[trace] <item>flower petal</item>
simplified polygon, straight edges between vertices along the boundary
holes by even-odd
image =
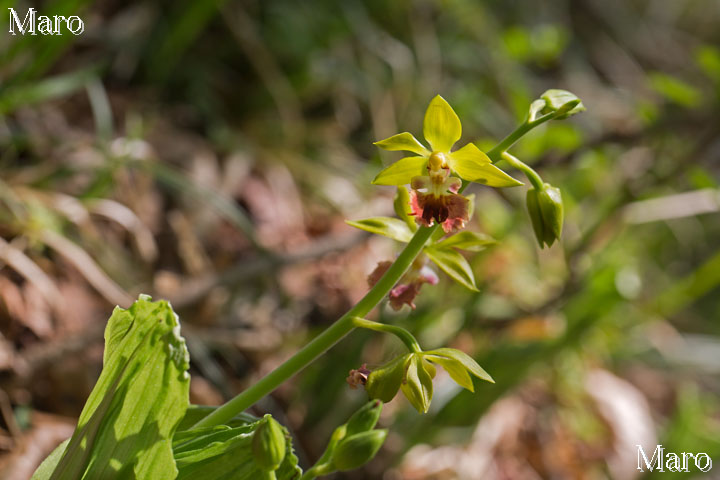
[[[409,184],[413,177],[422,175],[426,173],[425,166],[427,162],[427,158],[423,157],[406,157],[394,163],[383,170],[376,176],[372,183],[378,185],[400,185]]]
[[[451,169],[455,170],[454,165],[460,162],[465,163],[472,162],[480,165],[484,165],[492,163],[489,157],[483,152],[473,143],[468,143],[468,144],[454,152],[450,153],[447,158],[447,162]]]
[[[480,183],[494,187],[506,187],[519,186],[523,184],[498,168],[491,163],[489,158],[473,144],[470,143],[458,151],[451,153],[448,157],[448,163],[451,169],[458,175],[465,180]]]
[[[465,366],[458,360],[451,358],[433,355],[426,355],[425,358],[443,367],[457,384],[473,393],[474,391],[474,386],[471,378]]]
[[[432,377],[427,371],[422,363],[422,358],[417,355],[413,355],[408,363],[405,380],[401,385],[401,389],[404,394],[412,405],[421,413],[426,413],[429,408],[433,393]]]
[[[461,137],[461,124],[459,118],[451,107],[441,96],[437,95],[431,102],[426,112],[424,120],[424,137],[430,144],[433,151],[449,152],[451,148]]]
[[[439,348],[437,349],[425,352],[428,355],[444,357],[459,361],[467,370],[475,376],[483,380],[493,383],[495,383],[491,376],[471,357],[465,353],[459,350],[450,348]]]
[[[431,179],[427,176],[419,176],[411,178],[411,188],[414,190],[425,190],[429,189],[431,185]]]
[[[465,227],[466,222],[469,221],[469,214],[468,210],[469,200],[464,196],[456,194],[445,195],[445,201],[448,211],[448,216],[446,220],[442,222],[443,230],[447,233],[456,231]]]
[[[426,149],[413,135],[407,132],[402,132],[404,133],[397,134],[388,138],[374,143],[377,146],[385,150],[392,151],[407,151],[415,153],[419,155],[426,156],[430,155],[431,152]]]
[[[413,301],[419,293],[420,287],[423,284],[411,283],[409,284],[399,284],[392,289],[389,294],[389,302],[394,311],[398,311],[406,304],[414,310],[416,307]]]

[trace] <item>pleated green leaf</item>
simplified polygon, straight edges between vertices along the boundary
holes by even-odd
[[[423,250],[433,262],[454,280],[472,291],[478,291],[475,282],[474,275],[470,266],[465,258],[459,253],[451,248],[443,248],[437,246],[433,247],[427,247]]]
[[[152,302],[148,296],[142,296],[128,309],[115,308],[105,331],[106,345],[102,372],[82,412],[75,432],[60,454],[58,448],[35,473],[33,480],[120,479],[175,479],[177,475],[171,441],[174,433],[188,406],[189,376],[187,372],[189,359],[184,339],[180,335],[178,319],[168,303],[164,301]]]
[[[483,250],[487,247],[498,243],[493,238],[485,234],[468,231],[462,231],[441,241],[436,244],[438,247],[445,248],[451,247],[474,252],[478,252]]]
[[[243,425],[238,422],[230,422],[239,426],[231,427],[225,425],[187,430],[176,433],[173,444],[173,450],[179,472],[177,480],[255,480],[262,477],[263,472],[252,453],[252,448],[254,433],[264,420],[260,419],[255,422]],[[285,458],[274,473],[278,480],[293,480],[299,478],[302,472],[298,466],[298,460],[293,452],[289,432],[283,427],[279,427],[285,436]]]
[[[413,233],[406,222],[397,218],[387,217],[374,217],[372,218],[356,221],[346,221],[347,224],[359,229],[391,238],[398,241],[406,243],[411,240]]]
[[[433,361],[436,361],[437,357],[442,357],[453,360],[459,363],[473,375],[483,380],[493,383],[495,382],[490,375],[471,357],[467,354],[459,350],[451,348],[440,348],[425,352],[426,356]]]

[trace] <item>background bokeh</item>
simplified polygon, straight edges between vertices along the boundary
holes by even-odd
[[[471,228],[493,235],[500,243],[470,258],[482,292],[467,292],[444,276],[437,287],[424,286],[415,311],[396,314],[383,306],[375,317],[411,329],[426,348],[448,345],[470,353],[496,378],[496,385],[477,384],[475,395],[462,391],[440,372],[430,413],[420,417],[402,397],[387,405],[381,421],[392,432],[381,454],[362,471],[335,476],[344,479],[636,479],[637,445],[720,455],[720,3],[715,0],[406,1],[268,0],[86,1],[0,2],[0,469],[7,479],[24,479],[57,443],[68,436],[101,367],[103,326],[114,304],[126,306],[141,292],[170,299],[181,317],[192,358],[192,402],[216,405],[241,390],[333,322],[366,291],[365,277],[378,261],[391,259],[399,246],[384,238],[369,238],[343,221],[392,212],[392,188],[369,185],[377,170],[400,156],[377,150],[371,142],[403,130],[419,135],[427,102],[438,92],[452,104],[463,123],[463,138],[487,150],[525,116],[529,103],[547,88],[564,88],[582,97],[588,112],[542,127],[515,146],[512,152],[563,191],[567,218],[561,246],[538,250],[524,205],[525,186],[501,191],[475,185],[477,207]],[[363,363],[376,367],[403,349],[395,339],[358,331],[255,408],[255,413],[270,412],[291,429],[302,465],[307,466],[320,454],[331,431],[365,400],[345,383],[347,372]],[[8,6],[24,12],[31,5],[44,15],[80,15],[87,25],[82,35],[12,37],[7,31]]]

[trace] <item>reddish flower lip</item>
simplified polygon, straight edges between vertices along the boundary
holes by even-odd
[[[443,230],[447,233],[464,227],[469,218],[468,208],[469,200],[461,195],[453,193],[447,194],[437,195],[433,193],[423,193],[413,189],[410,201],[412,210],[411,214],[415,216],[417,222],[426,227],[432,226],[435,221],[443,225]]]

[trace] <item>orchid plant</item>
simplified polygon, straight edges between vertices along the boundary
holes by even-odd
[[[394,260],[381,261],[368,277],[370,290],[355,306],[288,360],[247,389],[220,407],[204,407],[188,404],[189,357],[176,315],[166,301],[155,302],[143,295],[127,310],[117,307],[107,325],[103,371],[81,415],[74,435],[59,446],[39,467],[32,479],[231,479],[296,479],[309,480],[338,471],[356,469],[371,460],[385,441],[387,430],[375,428],[384,402],[390,402],[400,391],[421,414],[427,412],[431,403],[436,366],[441,366],[460,387],[474,391],[473,377],[492,383],[492,377],[468,354],[450,347],[424,351],[413,335],[403,328],[364,318],[386,298],[393,309],[413,308],[423,285],[436,285],[439,280],[429,261],[467,289],[478,290],[472,269],[460,250],[477,253],[495,242],[488,235],[465,230],[472,216],[475,196],[462,194],[472,182],[500,189],[524,184],[495,166],[500,160],[521,171],[532,185],[527,194],[527,209],[540,247],[551,246],[562,234],[563,210],[560,190],[543,181],[533,169],[506,151],[522,136],[545,121],[564,119],[585,109],[578,98],[565,90],[549,90],[531,104],[526,120],[486,154],[471,142],[453,151],[462,133],[460,120],[449,104],[439,95],[431,101],[424,118],[423,134],[429,148],[406,131],[375,143],[382,149],[414,153],[381,170],[372,183],[397,187],[394,205],[397,218],[380,217],[348,222],[352,226],[393,239],[405,245]],[[303,473],[293,452],[289,431],[269,415],[259,419],[243,412],[316,359],[357,327],[398,336],[409,351],[371,372],[365,365],[350,371],[347,381],[353,389],[363,388],[370,400],[332,434],[324,454]]]

